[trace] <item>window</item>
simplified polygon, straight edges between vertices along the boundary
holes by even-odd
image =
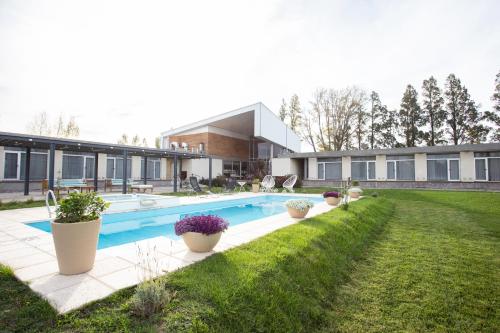
[[[318,158],[318,179],[325,180],[342,180],[342,167],[341,158]]]
[[[351,178],[354,180],[376,180],[376,172],[375,157],[351,157]]]
[[[160,179],[160,175],[161,165],[160,159],[149,159],[148,157],[147,164],[147,179]],[[144,158],[141,158],[141,179],[143,178],[144,172]]]
[[[429,181],[460,181],[460,163],[459,154],[429,154],[427,157],[427,177]]]
[[[95,160],[94,156],[87,155],[75,153],[64,153],[62,161],[62,179],[73,179],[94,178],[94,170]]]
[[[500,152],[492,152],[488,153],[475,153],[475,181],[500,181]]]
[[[413,156],[396,155],[394,156],[386,156],[387,172],[387,180],[400,180],[411,181],[415,180],[415,164]]]
[[[227,177],[239,177],[245,175],[247,171],[248,165],[248,163],[246,162],[228,160],[224,160],[223,163],[223,174]],[[243,172],[243,167],[245,168],[244,173]]]
[[[26,155],[25,151],[18,148],[6,148],[5,154],[4,171],[4,179],[24,180],[26,163]],[[30,157],[30,180],[42,180],[47,178],[47,159],[48,153],[44,150],[38,150],[32,149]]]
[[[109,156],[108,154],[107,163],[106,178],[111,179],[123,179],[123,159],[122,157],[114,156]],[[131,165],[132,163],[131,158],[127,158],[127,179],[131,179],[132,169]]]

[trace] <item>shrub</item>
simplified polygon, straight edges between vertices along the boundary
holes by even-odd
[[[355,180],[352,181],[352,186],[359,186],[359,181]]]
[[[303,212],[304,211],[314,206],[314,204],[311,200],[294,199],[286,201],[285,205],[289,208],[293,208]]]
[[[349,203],[348,202],[345,202],[341,203],[340,207],[342,210],[347,211],[349,207]]]
[[[255,178],[252,180],[252,184],[260,184],[260,179],[259,178]]]
[[[106,208],[110,205],[106,202],[94,192],[84,193],[71,192],[69,196],[61,201],[56,213],[56,218],[53,222],[64,223],[72,223],[90,221],[98,219]]]
[[[224,231],[228,228],[229,223],[220,217],[213,215],[201,215],[199,216],[188,216],[176,222],[175,227],[175,233],[179,236],[187,232],[195,232],[204,234],[209,235]]]
[[[133,313],[134,314],[141,317],[148,317],[158,312],[175,297],[175,292],[171,292],[167,289],[164,281],[158,279],[156,280],[150,280],[142,283],[137,286],[135,292],[130,300],[130,307]]]
[[[378,192],[373,192],[372,195],[372,197],[378,197]]]
[[[212,179],[212,186],[215,187],[223,187],[226,185],[227,181],[225,177],[221,175],[218,176]],[[209,180],[204,178],[202,178],[199,182],[199,184],[208,186],[209,184]]]
[[[341,194],[338,192],[332,191],[328,191],[330,192],[324,192],[323,195],[324,198],[331,197],[337,198],[341,197]]]

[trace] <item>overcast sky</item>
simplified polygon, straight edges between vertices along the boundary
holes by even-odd
[[[406,85],[410,83],[420,89],[423,80],[434,74],[441,86],[449,73],[455,73],[469,89],[473,98],[483,105],[483,110],[490,109],[495,75],[500,69],[500,1],[268,1],[94,1],[38,1],[0,0],[0,131],[24,132],[31,117],[45,110],[53,120],[60,114],[76,117],[84,139],[113,142],[124,132],[147,137],[149,144],[162,131],[260,101],[277,113],[282,98],[297,93],[303,105],[308,106],[313,91],[318,87],[341,88],[351,84],[379,92],[383,103],[392,108],[397,108]]]

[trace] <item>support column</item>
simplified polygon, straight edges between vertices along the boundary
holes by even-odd
[[[98,164],[99,157],[99,153],[96,152],[94,155],[94,191],[97,192],[98,188],[98,168],[99,162]]]
[[[212,183],[212,157],[209,157],[209,188],[211,191]]]
[[[144,160],[143,175],[143,183],[146,184],[147,184],[147,163],[148,161],[147,156],[144,156]]]
[[[29,195],[29,191],[30,171],[31,152],[31,148],[29,147],[27,148],[26,149],[25,169],[24,180],[24,194],[25,196]]]
[[[182,162],[183,160],[181,159],[183,158],[179,159],[179,171],[182,176]],[[182,188],[182,179],[179,185],[179,188]]]
[[[173,175],[173,192],[177,192],[177,183],[178,163],[177,159],[178,159],[177,155],[174,156]]]
[[[127,176],[128,172],[127,168],[128,154],[127,150],[124,150],[123,153],[123,167],[122,186],[122,193],[125,194],[127,193]]]
[[[48,184],[49,190],[54,190],[54,179],[55,159],[55,144],[51,143],[53,144],[50,144],[49,155],[49,165]]]

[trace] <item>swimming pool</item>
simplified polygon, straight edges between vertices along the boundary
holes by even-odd
[[[160,236],[165,236],[175,239],[180,238],[175,235],[174,224],[180,219],[188,215],[218,215],[225,219],[233,226],[282,213],[286,211],[285,202],[290,199],[311,199],[315,204],[323,201],[321,197],[276,195],[263,195],[248,198],[216,201],[207,203],[184,205],[166,208],[108,214],[103,215],[103,222],[99,239],[98,248],[100,249]],[[38,222],[34,222],[26,225],[51,233],[50,220]]]

